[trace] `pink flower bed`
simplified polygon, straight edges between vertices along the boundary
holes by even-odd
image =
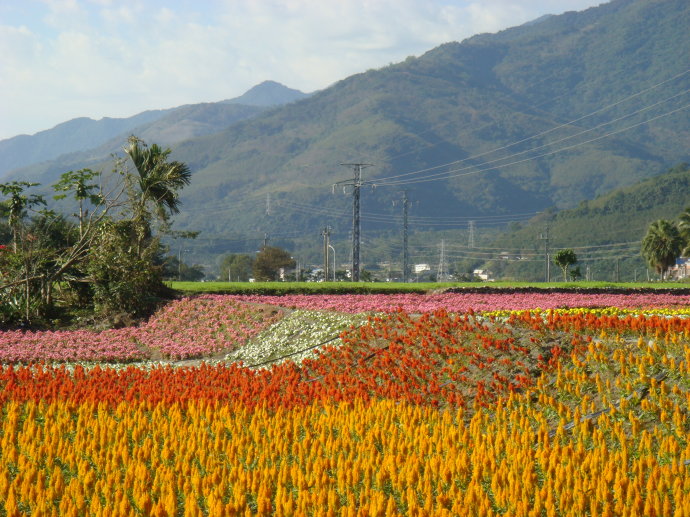
[[[146,355],[137,345],[131,329],[122,329],[99,332],[85,331],[44,331],[32,332],[16,331],[0,332],[0,363],[51,361],[93,361],[124,362],[145,359]]]
[[[221,350],[244,344],[252,337],[282,317],[279,313],[269,317],[256,307],[225,297],[203,296],[184,300],[170,304],[159,312],[145,325],[139,328],[136,338],[142,345],[161,352],[164,356],[179,359],[207,356]]]
[[[279,319],[281,315],[250,304],[262,304],[310,310],[328,310],[349,313],[394,311],[399,308],[411,313],[430,312],[442,307],[451,312],[540,309],[572,307],[614,307],[627,308],[690,305],[690,296],[646,293],[633,294],[535,293],[448,293],[444,294],[328,295],[297,295],[275,296],[245,295],[210,295],[173,302],[152,317],[150,321],[139,327],[97,332],[87,331],[33,332],[14,331],[0,333],[0,363],[47,361],[86,361],[127,362],[155,357],[182,359],[210,356],[217,352],[238,347]]]
[[[440,308],[453,312],[509,310],[543,309],[584,307],[614,307],[627,308],[690,305],[690,296],[646,293],[630,294],[546,293],[460,293],[426,294],[330,295],[294,295],[274,296],[252,295],[227,295],[227,298],[239,301],[279,305],[285,307],[314,310],[330,310],[351,313],[376,311],[383,312],[395,310],[399,308],[411,313],[430,312]]]
[[[177,359],[184,359],[211,355],[218,351],[239,346],[281,317],[279,313],[267,316],[261,309],[224,297],[200,297],[187,299],[171,303],[155,315],[144,326],[102,331],[48,331],[28,332],[18,331],[0,332],[0,363],[48,361],[86,361],[125,362],[148,359],[154,356]]]

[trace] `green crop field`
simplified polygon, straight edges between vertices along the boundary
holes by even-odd
[[[455,288],[465,288],[469,290],[492,288],[499,289],[518,289],[527,288],[550,289],[609,289],[614,290],[637,289],[659,289],[664,290],[690,288],[690,282],[639,282],[635,283],[589,282],[476,282],[432,283],[334,282],[262,282],[258,283],[242,282],[173,282],[169,284],[172,288],[185,293],[254,294],[340,294],[351,293],[374,294],[417,292],[423,293]]]

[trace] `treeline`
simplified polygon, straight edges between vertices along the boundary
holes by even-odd
[[[159,239],[163,235],[176,235],[171,229],[171,216],[179,211],[179,191],[190,183],[191,173],[186,164],[168,159],[171,151],[131,136],[124,149],[126,156],[116,158],[113,170],[109,175],[87,169],[65,172],[53,186],[54,200],[66,203],[62,214],[47,207],[45,196],[34,192],[37,183],[18,181],[0,184],[0,192],[4,197],[0,206],[0,327],[40,325],[63,319],[77,311],[99,318],[141,317],[151,311],[159,300],[170,293],[163,283],[164,249]],[[63,215],[73,209],[72,215]]]
[[[539,239],[548,233],[551,249],[586,247],[641,242],[650,224],[660,219],[675,220],[688,204],[688,193],[690,189],[690,164],[681,163],[661,174],[589,201],[584,201],[574,208],[560,211],[548,210],[523,225],[516,224],[495,240],[495,245],[511,249],[521,249],[530,254],[543,253],[544,241]],[[544,263],[538,260],[513,262],[501,261],[479,265],[472,263],[472,267],[485,267],[501,277],[525,280],[535,280],[544,278]],[[639,269],[640,279],[644,273],[645,261],[640,245],[631,253],[632,245],[625,248],[629,250],[621,256],[619,262],[621,278],[633,280],[634,269]],[[597,270],[596,280],[614,280],[618,256],[612,252],[600,258],[595,258],[586,262],[593,270]]]

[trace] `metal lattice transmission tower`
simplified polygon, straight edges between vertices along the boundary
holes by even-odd
[[[358,163],[343,163],[339,165],[353,168],[354,176],[352,180],[346,180],[339,182],[333,185],[353,186],[353,219],[352,242],[352,281],[357,282],[360,280],[360,235],[361,231],[360,212],[360,192],[362,184],[361,173],[364,168],[372,166],[372,164]]]
[[[443,239],[441,242],[439,263],[437,271],[437,282],[444,282],[448,280],[448,271],[445,253],[445,242]]]
[[[474,248],[475,246],[475,234],[476,224],[474,220],[472,220],[468,222],[469,237],[468,240],[468,247],[470,248]]]

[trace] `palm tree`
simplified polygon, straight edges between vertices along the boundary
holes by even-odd
[[[650,224],[647,233],[642,241],[642,254],[645,258],[650,266],[654,267],[660,275],[662,280],[664,280],[668,269],[675,264],[676,259],[681,253],[683,246],[683,240],[677,227],[673,222],[661,219]]]
[[[162,148],[156,144],[148,146],[141,140],[132,136],[124,150],[132,161],[138,174],[137,182],[140,190],[138,201],[138,211],[145,211],[147,203],[152,202],[160,218],[167,219],[168,214],[179,213],[179,199],[178,190],[189,184],[191,179],[191,173],[189,167],[181,162],[167,160],[171,150]]]
[[[179,212],[179,190],[190,183],[191,175],[189,167],[181,162],[167,160],[171,149],[163,149],[156,144],[148,146],[141,140],[136,137],[131,136],[124,150],[131,160],[137,172],[137,176],[130,176],[130,184],[139,188],[130,188],[130,201],[132,205],[136,236],[137,254],[141,255],[143,242],[151,237],[151,214],[147,208],[152,205],[158,220],[165,226],[169,220],[169,215]]]

